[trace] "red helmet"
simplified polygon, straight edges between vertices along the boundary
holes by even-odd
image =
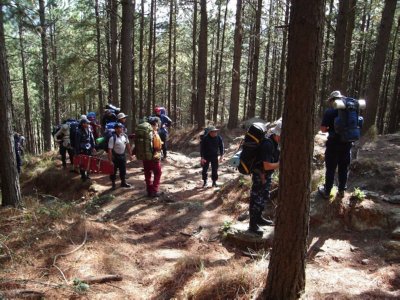
[[[154,108],[154,112],[156,113],[161,112],[161,107],[157,106]]]

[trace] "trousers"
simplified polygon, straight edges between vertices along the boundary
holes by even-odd
[[[351,159],[351,151],[352,143],[331,143],[329,140],[326,145],[325,158],[325,165],[326,169],[325,178],[325,183],[324,187],[326,192],[329,194],[333,186],[336,170],[338,168],[338,180],[339,184],[338,187],[339,191],[343,191],[347,188],[348,172]]]
[[[145,179],[147,192],[148,194],[152,194],[157,193],[159,189],[161,176],[162,172],[161,168],[161,164],[159,160],[144,160],[143,163]],[[153,176],[153,181],[152,178],[152,174]]]

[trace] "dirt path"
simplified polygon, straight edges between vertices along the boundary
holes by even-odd
[[[43,291],[48,299],[184,299],[188,298],[203,299],[250,299],[262,286],[268,264],[268,252],[260,252],[256,259],[243,256],[242,251],[224,242],[219,228],[227,221],[235,221],[238,215],[247,209],[246,202],[235,202],[236,195],[225,188],[239,175],[224,164],[220,168],[220,188],[202,188],[201,171],[198,158],[190,158],[178,153],[171,153],[168,161],[164,163],[161,189],[165,194],[158,198],[146,198],[143,171],[139,161],[128,163],[128,181],[134,188],[111,191],[109,179],[102,175],[92,175],[91,196],[77,204],[86,209],[91,213],[83,217],[75,213],[50,223],[46,222],[42,226],[50,226],[47,233],[17,239],[8,238],[14,257],[0,272],[1,279],[29,279],[53,284],[63,283],[61,274],[53,265],[55,255],[73,250],[87,237],[84,246],[74,253],[58,257],[56,264],[63,272],[68,281],[93,275],[118,274],[124,277],[122,281],[105,284],[93,284],[84,294],[70,288],[58,288],[30,282],[28,287]],[[311,229],[310,248],[308,252],[306,299],[387,299],[400,297],[400,279],[399,262],[387,262],[382,257],[381,236],[328,228]],[[1,230],[9,231],[9,237],[14,231],[3,224]],[[96,191],[97,201],[89,199]],[[35,226],[35,234],[41,231]],[[75,181],[78,175],[71,175]],[[63,170],[56,170],[61,175]]]

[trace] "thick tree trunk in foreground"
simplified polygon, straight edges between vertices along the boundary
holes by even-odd
[[[238,124],[239,101],[240,87],[240,65],[242,50],[242,37],[243,33],[242,22],[242,0],[237,0],[236,13],[236,18],[234,38],[234,46],[232,74],[231,100],[229,113],[228,128],[231,129],[236,128]]]
[[[292,0],[291,17],[289,32],[286,99],[284,108],[282,136],[282,154],[280,162],[280,186],[274,239],[266,287],[262,295],[263,299],[298,299],[305,288],[305,264],[309,219],[309,200],[311,185],[312,156],[314,141],[314,110],[317,97],[320,60],[320,51],[322,36],[322,23],[324,0]],[[302,53],[301,57],[298,53]]]
[[[191,87],[192,87],[191,94],[191,123],[194,124],[194,121],[197,121],[197,117],[196,117],[198,109],[197,104],[197,78],[196,73],[197,75],[196,68],[196,56],[197,34],[197,12],[198,10],[197,5],[197,1],[193,2],[194,7],[193,18],[193,22],[192,43],[192,66]]]
[[[118,106],[119,101],[118,84],[118,65],[117,48],[118,44],[117,33],[117,29],[118,7],[118,0],[108,0],[111,2],[110,7],[111,8],[110,15],[110,40],[111,72],[111,100],[114,105]]]
[[[3,25],[3,5],[1,0],[0,3],[0,115],[2,122],[2,126],[0,126],[0,140],[1,144],[0,151],[1,188],[2,196],[2,206],[6,206],[11,205],[17,207],[20,205],[21,199],[21,195],[19,181],[19,176],[17,170],[16,164],[13,134],[12,126],[11,122],[12,118],[11,113],[11,91],[10,80],[8,71],[7,58],[5,46],[4,30]]]
[[[98,70],[97,79],[98,97],[99,113],[102,114],[102,110],[104,107],[103,100],[102,79],[102,75],[101,54],[101,41],[100,26],[100,22],[99,9],[98,0],[95,0],[95,6],[96,28],[96,39],[97,61],[97,72]]]

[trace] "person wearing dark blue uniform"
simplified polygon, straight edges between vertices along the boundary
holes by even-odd
[[[80,121],[78,129],[76,133],[76,137],[75,142],[76,140],[75,150],[76,154],[80,154],[91,155],[95,153],[96,153],[95,147],[95,143],[93,134],[89,126],[89,120],[83,118]],[[83,169],[80,169],[81,179],[83,181],[87,181],[85,180],[90,179],[87,170]]]
[[[211,164],[212,171],[211,178],[213,183],[212,186],[215,187],[217,186],[218,174],[218,156],[220,156],[220,161],[222,161],[224,152],[224,146],[222,138],[218,133],[218,129],[213,126],[208,128],[208,132],[203,138],[200,144],[201,164],[203,168],[202,171],[203,187],[207,187],[207,181],[209,165]]]
[[[257,156],[257,161],[259,162],[253,170],[252,175],[252,186],[250,196],[249,214],[250,216],[249,231],[261,236],[264,232],[259,226],[273,225],[272,221],[264,218],[262,215],[266,202],[270,200],[270,191],[272,180],[272,175],[275,170],[279,168],[279,161],[280,151],[279,146],[282,122],[278,120],[275,126],[271,131],[272,133],[269,137],[264,139],[262,142],[260,150]]]
[[[338,169],[338,180],[339,184],[338,189],[338,196],[343,197],[347,186],[348,172],[351,159],[351,148],[353,144],[352,142],[342,142],[339,134],[336,133],[334,126],[335,119],[338,115],[338,110],[333,108],[333,104],[336,99],[340,99],[345,97],[338,91],[333,91],[328,98],[328,103],[331,107],[326,110],[323,116],[320,129],[324,133],[328,132],[328,138],[326,143],[325,160],[326,173],[325,174],[325,182],[324,186],[320,186],[318,189],[319,194],[326,199],[330,198],[331,189],[333,188],[336,169]]]
[[[161,122],[160,127],[158,133],[163,143],[162,146],[162,160],[166,159],[167,157],[167,147],[168,129],[171,125],[172,124],[172,120],[167,116],[165,111],[166,110],[161,107],[158,106],[154,108],[155,116],[159,118]]]

